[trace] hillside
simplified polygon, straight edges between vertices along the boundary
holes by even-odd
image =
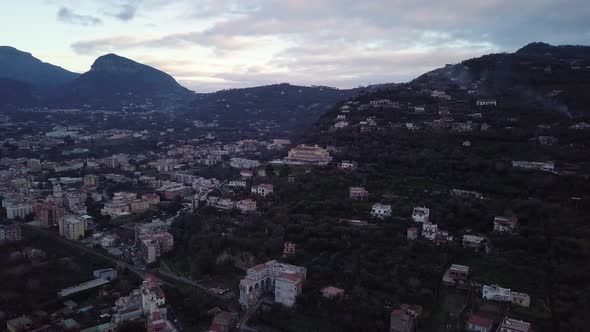
[[[269,124],[285,134],[308,127],[313,123],[325,112],[333,107],[336,103],[354,96],[363,91],[369,91],[377,88],[372,86],[364,88],[344,90],[320,86],[298,86],[285,83],[272,85],[240,89],[224,90],[207,94],[197,94],[191,106],[192,110],[187,114],[191,119],[205,121],[216,121],[223,125],[244,128],[250,125],[255,126],[259,123]]]
[[[87,105],[107,107],[136,106],[142,105],[149,107],[173,108],[188,102],[194,93],[180,85],[169,75],[152,67],[138,63],[132,60],[112,54],[108,54],[97,58],[89,71],[83,74],[72,82],[63,87],[63,93],[50,101],[54,104],[76,106]]]
[[[585,221],[589,212],[587,207],[577,207],[571,199],[590,200],[589,114],[583,106],[587,97],[575,92],[585,90],[590,76],[585,60],[541,55],[499,54],[473,59],[428,73],[409,83],[361,95],[339,105],[321,117],[298,143],[315,144],[330,148],[335,161],[350,160],[358,162],[358,170],[351,172],[323,168],[315,180],[295,191],[303,193],[296,202],[290,201],[276,209],[301,211],[308,206],[321,207],[322,214],[337,218],[366,219],[372,203],[391,204],[394,217],[383,226],[385,231],[390,227],[408,228],[412,224],[406,222],[414,206],[425,206],[431,209],[431,222],[452,235],[456,242],[448,248],[432,245],[433,257],[444,264],[463,264],[470,267],[475,281],[485,284],[497,284],[530,294],[533,302],[530,309],[512,311],[516,318],[531,321],[537,330],[551,330],[555,325],[564,330],[579,328],[586,314],[577,304],[588,296],[588,291],[576,292],[582,288],[590,270],[579,267],[590,258],[587,240],[590,229]],[[404,247],[399,238],[388,247],[365,244],[373,249],[375,257],[416,261],[420,257],[415,246]],[[492,232],[493,215],[515,214],[521,223],[518,234],[503,238]],[[494,248],[491,254],[472,253],[460,246],[463,234],[479,234],[490,240]],[[432,267],[432,263],[406,269],[420,280],[416,283],[434,291],[440,271],[424,271]],[[338,204],[335,197],[345,197],[347,186],[364,186],[369,193],[369,203]],[[426,328],[444,325],[444,311],[437,298],[418,302],[435,313],[425,322]],[[555,172],[546,172],[516,167],[512,161],[530,161],[555,165]],[[411,282],[398,290],[387,290],[389,298],[409,298],[415,303],[419,297],[417,288],[410,297],[406,293],[413,286]],[[382,296],[384,291],[379,282],[366,284],[354,278],[354,287],[362,287],[372,297]],[[453,194],[453,189],[473,191],[482,195],[483,199],[461,197]],[[361,263],[361,269],[389,271],[383,262]],[[339,262],[354,260],[352,253]],[[315,251],[317,258],[328,254]]]
[[[12,107],[35,106],[38,102],[40,97],[37,90],[30,84],[20,81],[9,79],[0,78],[0,107]]]
[[[34,57],[29,53],[23,52],[12,47],[4,46],[0,46],[0,78],[23,82],[29,84],[44,93],[49,93],[54,89],[75,79],[79,74],[70,72],[62,68],[42,61]]]
[[[555,110],[573,115],[589,112],[587,106],[590,101],[590,97],[586,92],[590,87],[590,46],[553,46],[541,43],[532,43],[522,48],[515,53],[492,54],[464,61],[459,64],[435,70],[416,79],[413,83],[418,84],[428,84],[434,87],[438,85],[444,86],[453,83],[480,96],[494,96],[503,99],[503,104],[515,106],[524,105],[549,110]]]

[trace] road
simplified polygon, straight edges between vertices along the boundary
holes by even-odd
[[[254,328],[249,327],[247,324],[252,314],[257,310],[259,306],[262,301],[262,297],[244,313],[236,325],[236,329],[237,327],[240,332],[257,332],[258,330]]]
[[[65,239],[66,238],[61,237],[55,233],[29,224],[23,223],[22,226],[29,229],[51,238],[63,244],[83,251],[109,261],[119,266],[127,268],[130,271],[142,278],[147,272],[133,265],[126,262],[104,254],[95,249],[87,247],[77,242]],[[227,301],[227,299],[211,291],[202,285],[183,277],[170,272],[163,271],[161,268],[148,271],[151,273],[159,277],[163,277],[175,280],[189,286],[196,287],[208,294],[220,300]],[[163,283],[170,285],[170,283],[160,280]]]
[[[206,287],[187,278],[182,276],[180,276],[170,272],[167,272],[161,269],[156,270],[158,271],[153,271],[154,275],[166,277],[185,284],[191,286],[198,288],[204,292],[212,296],[225,302],[228,300],[224,297],[211,291]]]

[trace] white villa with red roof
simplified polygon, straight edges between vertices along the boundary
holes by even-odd
[[[251,192],[255,194],[261,195],[261,196],[265,197],[270,194],[273,193],[274,188],[272,184],[259,184],[259,185],[251,187]]]
[[[246,277],[240,281],[240,304],[247,308],[254,304],[259,298],[265,294],[274,293],[276,302],[291,308],[295,303],[296,297],[302,293],[302,285],[306,278],[306,268],[282,263],[273,260],[266,263],[257,265],[248,269]]]

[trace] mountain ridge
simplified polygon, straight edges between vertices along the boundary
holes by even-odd
[[[61,67],[43,61],[35,57],[30,53],[22,51],[10,46],[0,46],[0,78],[8,79],[25,82],[33,86],[43,93],[48,93],[53,89],[74,80],[79,74],[67,70]]]

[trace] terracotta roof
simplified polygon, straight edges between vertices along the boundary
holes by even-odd
[[[329,286],[324,288],[321,291],[324,295],[335,296],[339,295],[345,292],[343,291],[345,290],[331,286]]]
[[[258,272],[262,271],[268,267],[264,264],[259,264],[255,266],[250,269],[253,269]]]
[[[296,283],[301,282],[301,279],[297,276],[293,274],[281,273],[277,279],[285,279],[290,281],[291,282]]]

